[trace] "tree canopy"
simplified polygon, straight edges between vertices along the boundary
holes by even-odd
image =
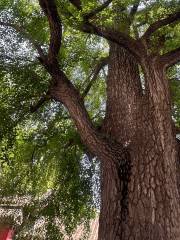
[[[109,29],[104,35],[102,28],[115,29],[119,27],[114,25],[114,19],[119,18],[123,23],[120,29],[123,35],[117,34],[116,38],[120,38],[126,47],[126,36],[130,36],[132,42],[142,36],[148,40],[149,52],[165,56],[165,54],[178,48],[180,44],[179,1],[174,0],[138,1],[134,0],[112,1],[88,0],[78,1],[56,0],[57,11],[61,18],[61,26],[49,26],[46,14],[46,9],[43,10],[43,1],[29,0],[2,0],[0,4],[0,183],[0,195],[4,197],[13,196],[31,196],[34,200],[24,208],[24,221],[19,236],[43,216],[46,220],[46,229],[49,239],[62,239],[61,235],[52,223],[58,217],[65,228],[66,234],[70,234],[83,222],[88,229],[88,221],[94,216],[100,204],[99,193],[99,160],[91,154],[82,142],[78,132],[67,110],[62,103],[51,100],[50,91],[53,82],[51,77],[41,63],[46,53],[50,55],[56,54],[57,60],[62,70],[80,92],[89,115],[95,127],[99,128],[105,115],[106,103],[106,84],[109,41],[117,41]],[[180,65],[173,61],[167,73],[171,86],[173,111],[172,116],[178,130],[180,127]],[[62,27],[62,36],[56,31],[55,27]],[[137,55],[135,47],[127,45],[129,49]],[[44,203],[42,199],[46,193],[50,193]],[[127,21],[131,22],[131,27],[127,30],[126,25]],[[143,84],[143,74],[139,66],[139,72]],[[57,54],[55,48],[61,48]],[[50,32],[54,30],[54,36]],[[162,22],[168,19],[167,23]]]

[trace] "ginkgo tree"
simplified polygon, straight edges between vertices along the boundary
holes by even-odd
[[[44,0],[34,1],[20,0],[18,1],[2,1],[0,22],[1,30],[1,108],[1,175],[4,180],[1,191],[7,194],[28,194],[41,195],[51,188],[54,198],[45,214],[51,221],[54,216],[60,217],[67,228],[68,233],[84,220],[92,217],[96,205],[93,194],[100,194],[99,235],[98,240],[133,239],[169,239],[177,240],[180,235],[179,177],[178,142],[176,136],[179,130],[179,68],[178,63],[180,59],[180,11],[178,1],[153,1],[129,0],[119,1],[115,0],[99,1],[73,0],[69,1],[53,0]],[[99,173],[101,186],[94,191],[95,179]],[[43,210],[36,215],[43,215]]]

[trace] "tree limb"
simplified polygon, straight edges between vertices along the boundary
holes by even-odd
[[[177,12],[176,12],[172,14],[171,14],[167,17],[163,19],[157,21],[151,24],[147,30],[142,37],[142,38],[147,39],[149,39],[152,34],[160,28],[162,27],[170,24],[180,20],[180,11],[179,11]]]
[[[30,112],[33,113],[35,112],[41,107],[50,99],[50,95],[48,93],[42,96],[41,97],[38,102],[34,105],[33,104],[30,108]]]
[[[112,1],[113,0],[108,0],[106,1],[101,5],[94,9],[88,13],[87,13],[83,16],[85,20],[86,19],[87,20],[93,17],[97,14],[99,13],[109,6],[109,5]]]
[[[79,10],[83,9],[82,8],[81,1],[79,0],[68,0]]]
[[[180,62],[180,47],[176,49],[161,56],[160,57],[160,61],[165,68],[167,68],[179,62]]]
[[[117,147],[120,152],[120,158],[125,158],[125,155],[128,154],[126,149],[121,145],[116,146],[110,143],[110,140],[106,139],[103,134],[102,134],[95,128],[84,105],[83,99],[80,95],[78,90],[74,86],[64,73],[59,69],[59,73],[55,75],[56,79],[56,83],[51,89],[50,93],[52,98],[57,101],[62,103],[68,109],[69,113],[77,128],[79,134],[84,145],[86,145],[91,152],[96,156],[103,161],[106,159],[107,165],[113,163],[115,164],[116,159],[114,156],[115,150]],[[111,149],[114,148],[114,150]]]
[[[141,41],[137,41],[128,35],[122,32],[102,26],[97,26],[88,20],[98,13],[108,6],[112,1],[108,0],[110,1],[107,0],[100,6],[96,8],[90,12],[82,16],[84,20],[82,23],[82,24],[79,29],[79,30],[84,32],[87,33],[94,34],[101,37],[105,38],[106,40],[114,42],[121,46],[122,46],[132,53],[132,55],[133,55],[140,60],[142,55],[142,51],[144,51],[144,47]],[[78,10],[77,4],[73,3],[73,4]],[[74,2],[69,0],[71,3]],[[81,3],[80,1],[77,2]],[[136,9],[132,10],[135,11],[135,10]],[[81,8],[83,11],[82,7]]]
[[[85,89],[82,95],[82,96],[84,99],[87,95],[93,84],[96,80],[98,76],[99,73],[104,66],[108,64],[108,57],[104,57],[106,58],[101,58],[97,65],[96,66],[93,73],[93,76],[88,84]]]
[[[61,46],[62,32],[62,26],[60,17],[59,17],[56,4],[54,0],[39,0],[39,3],[43,11],[47,17],[48,19],[50,30],[50,41],[48,53],[48,59],[49,61],[53,61],[56,60],[57,57]]]
[[[126,159],[128,152],[121,144],[117,143],[117,147],[115,144],[111,144],[109,140],[105,138],[103,134],[100,134],[93,124],[86,109],[84,105],[83,99],[79,92],[68,78],[60,68],[56,59],[59,50],[61,45],[60,43],[61,37],[61,25],[56,6],[55,1],[45,0],[38,0],[44,12],[48,19],[50,26],[50,32],[51,36],[50,41],[50,45],[48,54],[47,65],[45,62],[44,66],[52,76],[53,83],[50,88],[50,97],[55,100],[62,103],[68,110],[72,120],[73,120],[81,137],[82,142],[86,145],[92,153],[100,158],[103,162],[106,158],[107,165],[118,164],[120,159]],[[92,28],[92,25],[87,25],[88,29],[86,31],[92,33],[97,32],[101,36],[103,36],[103,32],[101,32],[101,29]],[[117,163],[116,161],[115,154],[117,151],[118,148],[119,158]],[[107,37],[111,39],[111,32],[107,32]],[[123,40],[125,41],[126,37],[122,36]],[[116,40],[120,39],[118,35]],[[44,101],[43,98],[40,103]],[[55,41],[54,46],[53,41]]]
[[[137,11],[141,0],[136,0],[132,8],[131,9],[130,13],[131,21],[132,21]]]
[[[43,51],[39,43],[38,43],[32,38],[30,34],[26,32],[26,31],[23,27],[13,23],[4,22],[0,21],[0,25],[3,26],[10,27],[14,29],[15,31],[16,29],[16,32],[20,33],[23,37],[29,41],[37,51],[38,52],[40,57],[41,57],[43,60],[45,56]]]
[[[141,58],[141,55],[140,50],[141,52],[143,47],[141,43],[135,40],[129,36],[124,33],[110,29],[107,28],[102,26],[97,26],[95,25],[91,22],[89,22],[89,18],[91,18],[98,13],[108,6],[112,1],[108,0],[107,0],[100,6],[83,16],[84,21],[83,22],[80,28],[80,30],[87,33],[94,34],[98,36],[100,36],[108,40],[116,43],[124,47],[128,50],[139,59]],[[74,1],[70,1],[71,3],[73,2],[73,5],[77,7],[78,10],[77,4],[74,3]],[[81,3],[80,1],[77,2]]]
[[[116,43],[121,46],[122,46],[132,53],[133,55],[139,59],[141,59],[141,53],[143,49],[143,47],[140,41],[137,41],[132,38],[126,34],[121,32],[100,26],[95,26],[94,24],[87,22],[86,22],[82,25],[81,29],[83,32],[95,34],[95,35],[100,36],[108,40]]]

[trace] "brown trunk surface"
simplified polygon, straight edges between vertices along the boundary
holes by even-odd
[[[105,120],[101,131],[114,143],[118,143],[126,147],[129,153],[124,160],[119,157],[117,151],[116,155],[118,164],[107,165],[106,159],[102,160],[101,196],[102,200],[99,229],[99,240],[176,240],[180,239],[180,215],[179,196],[177,188],[176,167],[176,158],[177,158],[175,137],[172,128],[171,107],[168,82],[163,71],[159,63],[150,60],[144,61],[143,66],[146,84],[146,88],[144,94],[142,91],[137,65],[133,57],[131,57],[127,51],[111,43],[110,54],[109,72],[107,86],[107,110]]]
[[[53,98],[63,103],[67,108],[77,128],[83,142],[89,149],[89,150],[101,160],[101,198],[102,200],[99,227],[99,240],[180,240],[180,216],[179,195],[177,185],[176,167],[177,165],[177,148],[172,124],[170,95],[168,82],[163,68],[156,58],[145,56],[141,64],[144,73],[145,87],[142,91],[141,82],[139,76],[138,66],[135,59],[124,49],[114,44],[110,44],[110,50],[109,71],[107,83],[107,103],[106,116],[100,132],[94,127],[84,106],[83,101],[77,90],[68,80],[64,73],[55,66],[50,73],[57,84],[51,90],[51,94]]]

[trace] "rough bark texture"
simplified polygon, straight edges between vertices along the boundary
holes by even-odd
[[[166,78],[162,65],[155,59],[145,57],[142,63],[142,68],[144,72],[145,89],[142,90],[137,64],[134,58],[124,49],[112,43],[110,49],[109,72],[107,86],[107,107],[106,116],[100,133],[94,128],[84,107],[83,101],[78,92],[59,69],[54,67],[51,72],[51,74],[56,83],[51,92],[52,96],[57,100],[62,102],[67,108],[71,116],[74,121],[84,143],[101,161],[102,182],[101,187],[101,197],[102,201],[101,208],[99,228],[99,240],[138,240],[142,239],[155,240],[175,240],[179,239],[180,231],[179,195],[177,185],[176,171],[177,151],[171,116],[171,106],[168,82]]]
[[[177,147],[172,124],[170,95],[168,82],[165,76],[165,68],[179,61],[179,48],[162,56],[150,56],[149,41],[152,34],[161,27],[176,21],[179,17],[179,12],[152,24],[141,38],[137,40],[129,37],[130,23],[127,18],[122,24],[119,18],[115,19],[114,29],[110,29],[100,26],[96,26],[86,17],[81,27],[82,31],[103,37],[112,42],[110,44],[109,71],[107,85],[107,104],[106,115],[100,132],[94,127],[88,115],[81,96],[74,86],[59,67],[57,57],[61,46],[60,41],[62,28],[55,1],[39,0],[40,5],[48,19],[50,28],[50,42],[47,56],[42,55],[40,50],[40,60],[42,64],[50,74],[53,80],[53,85],[49,91],[52,98],[63,103],[75,124],[83,142],[89,150],[101,160],[101,197],[102,201],[99,225],[99,240],[180,240],[180,205],[176,172],[177,160]],[[144,74],[144,83],[145,89],[142,89],[136,59],[140,63]],[[70,1],[80,11],[83,7],[80,1]],[[119,16],[117,6],[122,12],[121,5],[117,4],[113,10]],[[89,17],[103,7],[98,8],[88,14]]]
[[[106,161],[102,161],[102,204],[100,217],[99,236],[99,240],[133,240],[146,239],[151,240],[180,239],[180,228],[179,197],[177,189],[176,168],[176,145],[172,127],[171,112],[168,81],[165,77],[163,70],[158,62],[149,60],[144,60],[143,67],[145,75],[146,87],[144,94],[142,92],[137,65],[134,59],[123,49],[112,43],[110,50],[110,58],[108,82],[107,93],[108,96],[106,117],[103,126],[102,131],[114,142],[118,141],[121,145],[125,146],[129,152],[128,159],[118,165],[110,167],[106,165]]]
[[[159,29],[173,23],[177,23],[180,18],[179,10],[162,19],[158,20],[150,25],[144,34],[136,40],[129,35],[140,0],[134,1],[134,5],[131,9],[124,7],[123,1],[115,1],[107,0],[93,10],[87,13],[84,7],[86,1],[76,0],[68,0],[80,11],[77,24],[71,24],[81,31],[102,37],[110,42],[110,52],[108,61],[107,102],[106,115],[100,130],[96,129],[92,122],[84,105],[83,98],[88,92],[101,68],[101,64],[96,70],[94,78],[87,87],[82,97],[79,92],[65,74],[61,68],[59,61],[63,28],[60,13],[64,11],[58,8],[57,1],[53,0],[39,0],[39,4],[48,21],[50,34],[48,51],[41,47],[24,28],[17,24],[0,21],[0,25],[13,28],[29,41],[37,51],[39,55],[38,59],[42,65],[51,76],[50,89],[30,111],[36,111],[47,99],[51,98],[62,103],[67,109],[79,133],[84,144],[101,162],[101,208],[99,226],[99,240],[180,240],[180,174],[176,174],[180,167],[180,148],[176,141],[172,123],[171,102],[168,80],[165,75],[165,69],[180,61],[180,47],[160,56],[159,51],[151,55],[152,45],[151,36]],[[112,2],[112,17],[114,22],[111,27],[101,25],[101,17],[96,19],[96,15],[106,8]],[[144,76],[142,87],[137,61],[141,66]],[[75,13],[73,21],[77,18]],[[67,11],[70,9],[67,4]],[[78,20],[81,15],[81,21]]]
[[[106,116],[100,132],[94,127],[83,104],[83,100],[76,89],[67,78],[64,73],[55,66],[51,69],[50,73],[56,83],[51,90],[51,94],[53,98],[63,103],[67,108],[79,132],[84,143],[101,161],[102,182],[101,187],[101,197],[102,201],[101,208],[99,228],[99,240],[138,240],[142,239],[153,240],[178,240],[180,235],[180,216],[179,195],[177,185],[176,169],[177,157],[177,150],[171,115],[171,106],[169,88],[163,65],[156,58],[145,56],[141,64],[144,73],[145,89],[142,90],[141,82],[139,77],[138,66],[134,58],[124,49],[115,44],[111,44],[110,49],[109,71],[107,85],[107,103]]]
[[[177,141],[177,166],[176,164],[177,168],[177,174],[176,172],[177,175],[177,179],[178,187],[179,197],[180,195],[180,141],[178,138]]]

